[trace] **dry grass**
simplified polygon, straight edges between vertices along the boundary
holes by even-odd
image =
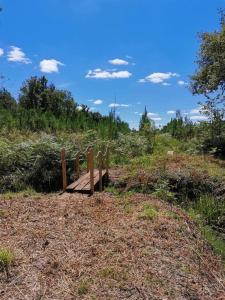
[[[0,208],[4,211],[4,215],[0,218],[0,248],[12,249],[16,259],[11,267],[10,277],[7,281],[4,274],[0,273],[0,296],[1,300],[48,299],[60,300],[65,299],[163,299],[224,299],[224,285],[223,269],[221,263],[201,237],[192,221],[180,210],[169,206],[152,197],[138,194],[130,195],[127,200],[132,208],[128,214],[118,203],[114,196],[108,193],[101,193],[90,198],[76,194],[71,194],[45,196],[41,198],[23,197],[0,200]],[[157,212],[157,218],[139,218],[147,206],[154,208]]]

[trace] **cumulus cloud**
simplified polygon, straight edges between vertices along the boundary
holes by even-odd
[[[0,49],[0,55],[1,57],[4,53],[4,51],[1,47]]]
[[[177,84],[182,86],[187,84],[185,81],[181,80],[180,80],[176,83],[179,83]]]
[[[21,48],[13,46],[10,47],[11,50],[8,52],[7,57],[8,57],[8,61],[14,62],[18,62],[26,64],[30,64],[31,62],[31,60],[30,59],[26,57],[25,53],[23,52]]]
[[[170,72],[165,73],[157,72],[149,75],[144,78],[139,80],[140,83],[144,83],[148,82],[156,84],[160,84],[169,85],[165,81],[170,79],[174,77],[179,77],[179,74]]]
[[[191,116],[190,119],[194,121],[205,121],[209,119],[205,116],[199,115],[193,115],[195,116]]]
[[[194,108],[196,109],[192,109],[190,112],[190,114],[200,114],[200,108]]]
[[[160,117],[152,117],[151,119],[155,121],[161,121],[163,119]]]
[[[170,86],[172,84],[165,82],[163,82],[162,85],[165,86]]]
[[[177,112],[173,110],[171,110],[167,111],[168,116],[169,115],[174,114]]]
[[[55,73],[59,72],[59,66],[64,66],[64,64],[57,60],[53,59],[45,59],[40,62],[40,71],[44,73]]]
[[[110,109],[111,108],[122,107],[130,107],[128,106],[130,105],[126,104],[113,103],[109,104]]]
[[[146,115],[148,115],[148,117],[157,116],[159,114],[150,112]]]
[[[96,105],[99,105],[103,103],[104,102],[100,99],[98,99],[92,102]]]
[[[84,77],[88,78],[103,79],[123,79],[128,78],[132,76],[132,73],[131,73],[127,71],[111,71],[99,69],[94,69],[96,70],[89,70],[86,76]]]
[[[81,111],[82,110],[82,106],[78,106],[77,109],[79,111]]]
[[[110,60],[108,62],[113,65],[127,65],[130,63],[128,61],[121,59],[118,58]]]

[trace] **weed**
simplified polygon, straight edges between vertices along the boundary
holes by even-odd
[[[105,278],[112,279],[118,281],[128,280],[127,279],[127,271],[123,269],[119,270],[114,268],[114,267],[109,266],[102,269],[99,273],[100,277]]]
[[[0,249],[0,270],[1,270],[6,272],[7,279],[9,276],[9,270],[12,263],[14,259],[14,255],[13,254],[10,250],[6,249]]]
[[[157,210],[153,206],[149,204],[145,204],[143,207],[142,211],[139,215],[140,220],[141,219],[148,220],[152,220],[156,218],[159,214]]]
[[[169,181],[165,180],[159,180],[156,185],[155,190],[152,194],[161,199],[169,202],[173,202],[175,199],[175,193],[171,192],[170,189]]]
[[[88,283],[84,281],[84,282],[81,283],[78,287],[78,294],[81,295],[87,294],[89,289],[89,284]]]
[[[194,206],[194,210],[200,214],[204,219],[207,224],[219,224],[223,222],[224,222],[225,205],[225,201],[219,201],[215,199],[216,198],[211,195],[202,195],[199,200],[198,200]]]

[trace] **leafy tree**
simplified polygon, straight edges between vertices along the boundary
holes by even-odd
[[[0,90],[0,107],[1,109],[12,110],[10,111],[15,110],[15,109],[17,105],[16,100],[12,97],[11,93],[4,88]]]
[[[221,16],[220,29],[216,31],[209,33],[207,32],[200,34],[200,38],[201,42],[197,63],[198,68],[195,74],[191,78],[191,83],[190,87],[193,94],[201,94],[205,96],[207,100],[202,106],[202,112],[206,114],[209,118],[211,125],[211,133],[212,137],[220,135],[222,131],[223,119],[225,115],[225,98],[224,94],[225,90],[225,16],[224,11],[221,11]]]
[[[139,129],[140,133],[144,135],[147,139],[149,144],[148,152],[151,152],[153,147],[153,140],[155,133],[155,128],[154,123],[148,116],[148,112],[146,106],[144,112],[141,117],[139,125]]]
[[[48,85],[48,80],[44,76],[39,78],[35,77],[32,77],[24,83],[20,90],[19,102],[20,106],[26,109],[36,109],[44,112],[51,111],[54,115],[59,116],[64,115],[68,116],[72,116],[75,110],[76,106],[73,98],[70,92],[56,89],[56,87],[52,84]]]

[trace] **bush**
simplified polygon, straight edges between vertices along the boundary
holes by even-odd
[[[215,155],[216,156],[225,158],[225,136],[218,136],[214,138],[209,138],[205,139],[202,145],[202,149],[204,153],[210,153]]]

